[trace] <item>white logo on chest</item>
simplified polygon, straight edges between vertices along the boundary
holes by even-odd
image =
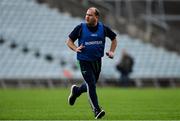
[[[97,37],[99,35],[95,34],[91,34],[92,37]]]

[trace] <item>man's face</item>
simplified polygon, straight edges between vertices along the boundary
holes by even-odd
[[[85,19],[87,24],[90,26],[95,26],[97,23],[98,18],[95,14],[95,9],[88,9],[86,13]]]

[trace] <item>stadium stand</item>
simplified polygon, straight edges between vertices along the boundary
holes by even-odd
[[[78,24],[83,21],[82,19],[73,17],[67,13],[63,13],[59,12],[56,8],[50,8],[45,4],[39,4],[34,0],[16,0],[16,2],[12,1],[2,0],[0,2],[0,26],[1,24],[0,33],[0,58],[1,56],[0,65],[0,86],[5,87],[8,82],[14,80],[21,81],[19,82],[34,80],[38,83],[38,80],[47,80],[48,85],[53,86],[54,82],[62,81],[66,84],[67,79],[74,80],[82,79],[80,71],[77,67],[76,57],[74,53],[70,51],[65,44],[65,40],[66,40],[70,31]],[[136,85],[143,85],[139,84],[139,80],[144,79],[159,79],[163,78],[172,79],[180,78],[180,57],[177,53],[173,52],[169,52],[159,47],[160,48],[155,47],[150,44],[146,43],[142,43],[139,39],[134,39],[126,35],[118,34],[118,46],[114,60],[111,60],[104,56],[102,71],[100,81],[102,82],[108,80],[118,80],[119,75],[115,68],[116,63],[119,61],[121,54],[121,50],[125,48],[135,59],[135,64],[131,78],[138,82]],[[107,47],[110,44],[107,39]]]

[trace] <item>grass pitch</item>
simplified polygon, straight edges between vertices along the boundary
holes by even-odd
[[[90,107],[89,103],[87,99],[87,95],[86,93],[82,95],[78,99],[74,106],[69,106],[67,102],[67,98],[69,94],[70,87],[69,88],[49,89],[0,89],[0,120],[94,120],[94,116]],[[127,89],[119,88],[101,88],[97,87],[97,91],[99,98],[99,102],[100,104],[106,112],[105,118],[104,116],[102,120],[180,120],[180,89],[172,89],[168,88],[164,89],[146,88],[136,89],[138,88],[125,88]]]

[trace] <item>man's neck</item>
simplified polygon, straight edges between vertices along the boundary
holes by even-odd
[[[96,27],[98,23],[97,21],[95,24],[87,24],[89,28],[90,27]]]

